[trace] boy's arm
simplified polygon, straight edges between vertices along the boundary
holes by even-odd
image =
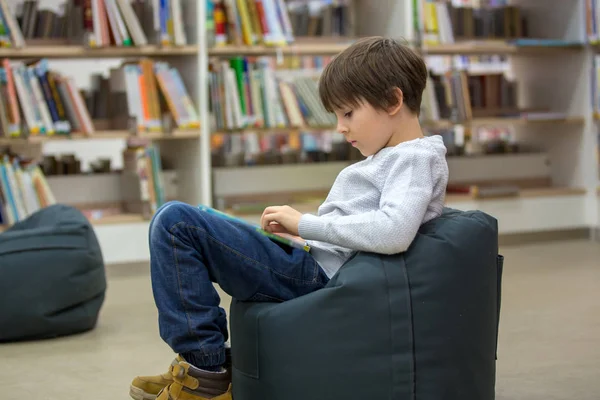
[[[379,209],[362,213],[337,217],[317,216],[309,214],[302,215],[298,229],[299,233],[304,239],[321,241],[356,250],[387,254],[394,254],[404,252],[413,241],[422,222],[433,195],[434,186],[440,173],[438,157],[416,154],[412,157],[398,159],[389,173],[382,191]]]

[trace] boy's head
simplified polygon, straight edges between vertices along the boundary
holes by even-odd
[[[397,144],[395,139],[403,127],[399,127],[400,118],[411,117],[418,117],[422,95],[427,79],[427,70],[424,60],[410,48],[392,39],[380,37],[369,37],[358,41],[335,57],[325,68],[319,82],[320,98],[327,110],[336,114],[338,121],[338,130],[365,155],[370,155],[389,145]]]

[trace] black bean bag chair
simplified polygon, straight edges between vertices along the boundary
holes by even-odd
[[[100,247],[92,227],[84,215],[75,208],[64,205],[54,205],[38,211],[0,235],[0,342],[50,338],[84,332],[94,328],[104,299],[107,286],[103,259]]]
[[[421,400],[491,400],[495,398],[495,363],[500,304],[500,287],[503,258],[498,252],[497,220],[479,211],[465,212],[445,209],[443,215],[423,225],[411,247],[404,253],[390,256],[360,253],[346,263],[324,289],[284,303],[248,303],[234,300],[230,308],[233,373],[233,395],[236,400],[326,400],[358,399]]]

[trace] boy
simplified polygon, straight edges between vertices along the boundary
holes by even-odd
[[[423,60],[410,49],[390,39],[374,37],[359,41],[337,56],[325,69],[320,80],[320,97],[327,110],[336,114],[340,133],[367,158],[344,169],[337,178],[327,198],[316,215],[303,214],[287,206],[267,207],[261,218],[262,227],[271,232],[294,237],[311,245],[311,252],[281,245],[241,224],[214,216],[195,207],[176,202],[167,203],[156,214],[150,228],[151,270],[153,290],[158,310],[161,336],[178,355],[168,373],[161,376],[136,378],[131,387],[132,398],[143,400],[152,399],[162,388],[158,400],[231,400],[229,360],[223,347],[228,338],[225,311],[219,307],[219,298],[211,282],[216,282],[231,296],[244,301],[285,301],[322,288],[354,252],[363,251],[390,254],[403,252],[410,246],[421,224],[441,214],[448,177],[445,148],[440,136],[424,137],[417,117],[427,78],[427,70]]]

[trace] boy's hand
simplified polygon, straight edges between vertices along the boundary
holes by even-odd
[[[298,227],[302,214],[291,207],[287,206],[272,206],[265,209],[261,217],[261,227],[265,230],[274,233],[276,232],[281,233],[285,233],[296,236],[299,236]]]
[[[305,240],[299,236],[290,233],[282,226],[278,223],[271,223],[268,227],[268,231],[276,235],[296,241],[300,243],[305,243]]]

